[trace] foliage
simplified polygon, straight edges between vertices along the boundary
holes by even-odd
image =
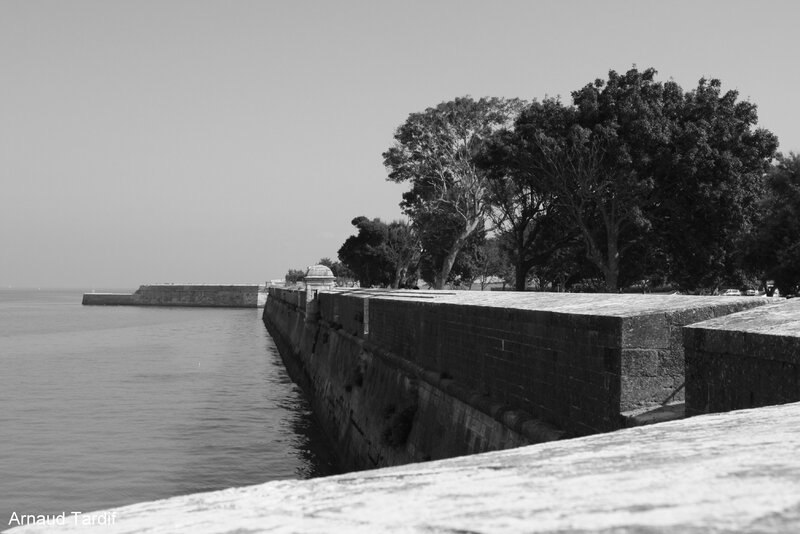
[[[675,85],[654,82],[655,71],[651,69],[642,72],[632,69],[622,76],[610,70],[608,81],[598,80],[573,93],[573,106],[568,107],[553,99],[533,103],[518,119],[517,129],[526,141],[529,152],[528,160],[555,198],[559,208],[582,239],[587,259],[603,274],[607,291],[618,288],[628,249],[644,237],[652,227],[646,213],[654,186],[648,166],[651,149],[663,142],[667,128],[662,104],[674,91]]]
[[[285,276],[285,281],[287,285],[294,285],[304,280],[306,271],[298,269],[289,269]]]
[[[472,276],[469,284],[478,283],[482,292],[488,284],[497,279],[502,281],[503,285],[513,283],[514,277],[514,269],[499,237],[492,237],[484,240],[479,246],[473,247],[466,257],[469,263]]]
[[[363,216],[352,219],[352,223],[358,230],[358,234],[347,239],[338,252],[341,263],[333,262],[329,265],[337,276],[357,278],[362,287],[382,286],[401,287],[412,287],[416,284],[421,251],[419,239],[414,229],[406,221],[394,221],[387,224],[377,218],[371,220]]]
[[[755,105],[736,101],[737,95],[733,90],[721,95],[719,80],[701,81],[697,89],[686,94],[675,82],[655,82],[655,69],[640,71],[634,68],[622,75],[610,70],[608,80],[598,80],[573,93],[573,106],[565,106],[553,99],[533,103],[521,114],[515,125],[517,159],[538,181],[539,191],[548,191],[570,227],[580,235],[587,258],[602,275],[608,291],[643,277],[671,277],[689,288],[735,276],[735,244],[752,218],[759,188],[759,178],[776,148],[774,136],[765,130],[753,130],[756,120]]]
[[[393,221],[388,225],[387,232],[386,251],[388,259],[394,268],[391,286],[392,288],[403,287],[415,287],[418,277],[418,267],[422,252],[419,236],[413,227],[407,221]]]
[[[338,252],[339,259],[357,277],[361,287],[386,286],[390,284],[394,270],[389,255],[386,244],[388,237],[388,226],[378,218],[370,220],[362,215],[351,220],[351,224],[358,229],[358,234],[348,237]]]
[[[531,153],[521,132],[524,128],[517,128],[513,131],[502,129],[488,139],[477,159],[478,165],[487,171],[491,203],[497,208],[490,213],[499,239],[499,249],[513,268],[511,280],[516,290],[524,291],[528,285],[528,278],[532,269],[538,266],[540,272],[545,270],[561,249],[574,242],[577,235],[569,224],[565,223],[564,218],[556,202],[557,198],[529,160]]]
[[[318,265],[323,265],[329,268],[336,279],[336,284],[339,286],[352,286],[355,282],[355,275],[349,268],[339,261],[334,261],[330,258],[324,257],[318,261]]]
[[[425,251],[428,255],[427,262],[435,268],[433,287],[441,288],[448,279],[459,252],[472,234],[482,227],[487,216],[492,207],[488,200],[486,173],[475,164],[475,157],[484,141],[492,132],[509,123],[520,107],[520,101],[497,98],[484,98],[476,101],[469,97],[462,97],[411,115],[395,132],[395,144],[383,154],[385,167],[389,170],[388,179],[398,183],[409,182],[412,188],[403,195],[402,207],[417,229]],[[435,230],[435,235],[429,235],[438,226],[446,228],[446,232]]]
[[[412,223],[386,231],[382,257],[376,244],[371,263],[375,272],[383,272],[381,283],[397,283],[413,269],[436,289],[447,283],[464,285],[493,271],[508,273],[513,265],[515,288],[595,288],[598,282],[609,292],[630,284],[673,284],[689,290],[751,284],[754,272],[777,279],[786,287],[797,283],[798,246],[797,156],[784,157],[769,175],[766,201],[764,177],[777,150],[777,137],[757,126],[756,105],[739,99],[737,91],[722,91],[721,81],[701,79],[696,88],[686,92],[674,81],[657,82],[655,70],[633,68],[622,74],[613,71],[573,92],[571,105],[551,98],[526,104],[514,99],[462,97],[413,114],[396,130],[394,145],[382,155],[391,181],[410,184],[400,204]],[[741,262],[743,245],[749,253]]]
[[[745,264],[761,275],[763,281],[772,279],[783,295],[795,292],[800,281],[800,155],[791,153],[788,157],[780,156],[767,178],[767,192],[761,203],[761,216],[757,221],[753,230],[746,240]]]
[[[668,141],[652,152],[652,165],[658,196],[651,211],[657,243],[669,260],[671,278],[685,288],[716,287],[725,284],[738,285],[744,277],[736,268],[740,264],[737,244],[749,229],[756,214],[763,191],[763,178],[777,149],[777,138],[767,130],[755,128],[757,118],[756,105],[747,101],[737,101],[737,91],[721,92],[721,81],[701,79],[696,89],[671,102],[671,119]]]

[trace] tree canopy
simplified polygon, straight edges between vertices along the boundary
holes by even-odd
[[[737,266],[734,245],[753,216],[761,177],[777,147],[775,136],[766,130],[754,129],[757,118],[754,104],[736,101],[736,91],[722,92],[719,80],[701,80],[697,89],[686,93],[674,82],[656,82],[654,68],[641,71],[634,68],[622,75],[610,70],[608,80],[598,80],[573,93],[570,107],[553,98],[533,103],[517,118],[511,143],[517,148],[516,162],[535,179],[541,193],[552,194],[552,202],[580,235],[587,258],[604,278],[607,291],[645,276],[666,276],[689,288],[718,283],[731,275]],[[686,247],[687,238],[692,240],[692,246]]]
[[[338,255],[342,263],[358,280],[361,287],[388,286],[395,288],[402,285],[412,285],[416,282],[417,266],[420,256],[419,242],[415,233],[409,224],[403,221],[394,221],[388,224],[377,218],[371,220],[362,215],[352,220],[352,224],[358,229],[357,235],[350,236],[339,250]]]
[[[746,241],[745,264],[754,270],[765,283],[769,279],[773,280],[782,293],[787,294],[797,291],[800,280],[800,155],[791,154],[787,157],[781,156],[767,178],[767,192],[761,203],[760,215]]]
[[[485,140],[496,130],[510,123],[520,106],[520,101],[497,98],[484,98],[476,101],[469,97],[462,97],[411,115],[395,132],[395,144],[383,154],[385,167],[389,170],[388,180],[400,183],[409,182],[412,188],[404,194],[401,205],[416,227],[427,251],[436,257],[434,287],[441,288],[447,280],[459,252],[472,234],[482,227],[492,206],[488,199],[486,171],[476,165],[475,158]],[[427,235],[435,229],[436,236]],[[435,242],[436,250],[431,248]]]
[[[675,81],[658,81],[656,70],[633,68],[623,73],[612,71],[572,92],[570,104],[553,97],[527,103],[517,99],[461,97],[410,115],[395,131],[393,144],[382,156],[390,181],[409,185],[400,205],[410,221],[389,223],[360,216],[352,221],[359,233],[345,240],[338,257],[366,286],[411,284],[420,276],[435,288],[468,283],[480,277],[513,275],[515,289],[522,290],[532,285],[542,288],[599,287],[615,292],[624,286],[671,283],[690,291],[712,291],[723,285],[743,284],[755,275],[777,279],[784,287],[794,287],[798,281],[798,156],[780,157],[773,168],[778,143],[774,134],[757,126],[757,107],[714,79],[701,79],[695,87],[685,92]]]

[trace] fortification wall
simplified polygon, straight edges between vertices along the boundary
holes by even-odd
[[[216,307],[245,307],[252,308],[264,306],[267,294],[265,285],[188,285],[161,284],[157,285],[143,285],[132,294],[92,293],[83,294],[83,305],[124,305],[159,306]]]
[[[133,294],[117,293],[84,293],[82,300],[82,305],[133,305]]]
[[[696,324],[685,329],[684,336],[687,380],[686,407],[687,414],[719,412],[800,401],[800,299],[793,299]]]
[[[166,284],[164,285],[143,285],[132,295],[133,304],[142,305],[213,307],[258,307],[259,285],[178,285]]]
[[[528,415],[476,398],[447,379],[376,347],[334,325],[322,320],[307,321],[304,292],[271,289],[264,314],[265,321],[291,375],[310,395],[314,410],[335,447],[345,470],[357,470],[458,456],[558,439],[563,434],[553,427],[534,420]],[[482,405],[482,409],[475,409],[473,405]]]
[[[301,291],[271,289],[263,317],[293,377],[310,393],[316,412],[349,466],[381,466],[478,452],[567,436],[579,436],[618,429],[626,424],[624,412],[638,412],[683,400],[683,348],[680,327],[697,321],[746,309],[764,302],[754,298],[524,293],[481,293],[334,291],[308,295]]]

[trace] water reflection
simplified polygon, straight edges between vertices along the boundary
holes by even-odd
[[[287,405],[281,405],[290,413],[289,420],[293,442],[291,449],[299,456],[300,460],[297,470],[297,477],[303,479],[334,475],[342,472],[338,461],[328,438],[324,433],[320,424],[312,410],[310,400],[298,385],[293,383],[286,370],[278,350],[271,338],[266,349],[272,360],[270,365],[279,370],[278,375],[282,384],[291,385],[294,395],[292,400],[295,404],[293,409]]]
[[[290,379],[257,310],[108,307],[80,306],[80,292],[15,294],[9,299],[0,294],[0,369],[9,378],[0,389],[0,428],[5,429],[0,444],[0,523],[13,511],[40,514],[95,510],[178,495],[289,478],[305,478],[337,473],[336,462],[301,390]]]

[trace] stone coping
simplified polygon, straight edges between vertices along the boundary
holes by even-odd
[[[799,532],[800,524],[800,403],[702,416],[589,437],[427,463],[300,481],[282,481],[142,503],[113,510],[115,524],[92,527],[69,524],[57,527],[31,526],[10,530],[15,534],[48,532],[159,533],[303,532],[310,533],[345,532],[363,533],[388,532]]]
[[[800,363],[800,299],[782,300],[775,304],[752,309],[695,323],[684,328],[684,345],[687,350],[740,356],[757,359],[783,361],[795,364]]]
[[[521,292],[436,291],[430,290],[380,290],[345,288],[337,288],[330,292],[361,298],[370,298],[410,300],[440,304],[456,304],[498,308],[544,311],[582,315],[618,317],[629,317],[660,313],[667,313],[728,304],[765,304],[772,301],[763,297],[701,296],[690,295],[648,294]]]
[[[691,325],[690,328],[733,331],[745,333],[796,337],[800,339],[800,298],[796,299],[783,300],[770,305],[708,320]]]
[[[173,288],[192,288],[196,287],[201,288],[230,287],[240,288],[249,287],[261,287],[266,288],[266,284],[199,284],[177,283],[164,283],[160,284],[142,284],[138,289],[155,287],[156,288],[166,287]]]

